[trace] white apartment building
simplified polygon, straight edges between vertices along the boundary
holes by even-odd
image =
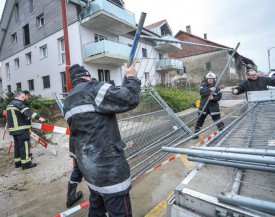
[[[13,91],[19,88],[23,90],[30,90],[32,94],[39,95],[45,98],[52,98],[52,93],[60,94],[66,92],[65,66],[66,62],[65,57],[64,38],[62,20],[62,9],[60,0],[8,0],[5,5],[1,20],[0,28],[0,59],[2,67],[2,79],[4,92]],[[85,1],[72,0],[66,2],[66,13],[68,30],[70,57],[71,65],[76,64],[82,65],[90,71],[93,77],[101,81],[108,82],[113,81],[118,86],[120,86],[123,78],[123,65],[128,59],[137,27],[135,15],[124,8],[124,2],[120,0],[99,0]],[[136,64],[143,86],[150,77],[150,83],[154,85],[158,79],[158,71],[164,66],[159,63],[159,59],[166,55],[167,50],[162,48],[161,44],[166,43],[158,43],[152,40],[146,40],[140,39],[135,59],[140,61]],[[162,37],[162,35],[150,30],[144,29],[142,34],[155,37]],[[148,54],[155,58],[149,58]],[[82,5],[78,4],[80,1]]]

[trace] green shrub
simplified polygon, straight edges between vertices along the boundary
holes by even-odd
[[[156,86],[155,89],[158,93],[163,99],[171,108],[174,112],[179,112],[193,107],[192,103],[199,99],[200,97],[198,92],[183,90],[176,88],[167,88],[159,86]]]

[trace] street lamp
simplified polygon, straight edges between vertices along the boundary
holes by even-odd
[[[275,47],[272,47],[268,49],[268,56],[269,70],[269,74],[271,72],[270,63],[270,50],[274,48],[275,48]]]

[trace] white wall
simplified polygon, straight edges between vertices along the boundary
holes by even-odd
[[[22,90],[29,89],[28,84],[28,80],[34,79],[34,91],[31,91],[32,94],[39,95],[46,98],[52,98],[52,92],[62,93],[62,88],[61,77],[60,72],[65,72],[65,64],[60,64],[58,39],[63,37],[63,30],[56,33],[45,39],[44,39],[11,57],[7,59],[2,62],[3,68],[3,89],[7,89],[7,85],[11,85],[12,92],[16,89],[16,83],[22,82],[21,83]],[[76,23],[68,27],[68,31],[73,34],[69,34],[70,48],[70,54],[71,62],[81,63],[82,61],[79,31],[78,24]],[[40,47],[47,44],[48,53],[48,57],[40,60]],[[48,75],[50,76],[50,88],[43,88],[43,82],[42,77]],[[11,74],[10,80],[7,81],[5,65],[8,61],[9,62]],[[26,65],[26,59],[25,54],[31,51],[32,57],[32,64]],[[14,67],[14,59],[19,58],[20,62],[20,68],[16,69]]]

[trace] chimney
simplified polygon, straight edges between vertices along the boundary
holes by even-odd
[[[187,33],[191,34],[191,26],[189,25],[187,26],[186,27],[186,31]]]
[[[207,33],[204,33],[204,39],[207,40]]]

